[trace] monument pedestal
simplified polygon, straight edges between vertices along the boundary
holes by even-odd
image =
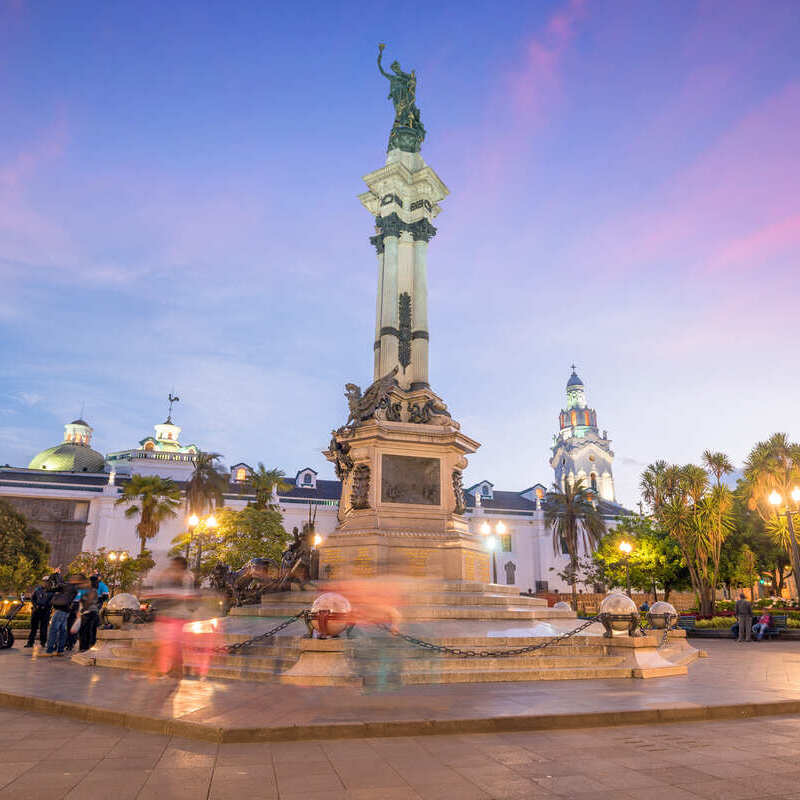
[[[376,416],[354,427],[337,430],[326,457],[335,462],[343,483],[339,511],[339,525],[320,547],[320,579],[364,578],[387,574],[489,583],[490,579],[490,559],[480,538],[470,533],[463,515],[462,471],[466,465],[466,457],[480,445],[460,431],[460,426],[450,418],[443,403],[428,389],[410,392],[394,387]]]
[[[279,677],[280,683],[304,686],[344,686],[358,688],[364,685],[362,677],[356,674],[350,664],[354,646],[347,640],[338,638],[326,639],[302,639],[299,644],[300,656],[296,663]]]

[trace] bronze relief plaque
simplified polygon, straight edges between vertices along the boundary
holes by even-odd
[[[441,501],[440,478],[440,459],[434,458],[382,454],[381,501],[393,503],[440,505]]]

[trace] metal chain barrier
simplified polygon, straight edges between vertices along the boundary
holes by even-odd
[[[395,630],[385,623],[378,623],[376,626],[389,633],[395,638],[399,638],[411,644],[433,652],[452,655],[462,658],[502,658],[525,654],[540,650],[568,639],[576,635],[594,623],[599,621],[598,616],[587,620],[573,630],[566,632],[547,641],[509,650],[481,651],[463,649],[435,644]]]
[[[288,627],[295,622],[301,619],[305,620],[309,610],[306,609],[287,619],[268,631],[246,640],[229,645],[224,645],[212,648],[210,652],[217,653],[224,653],[233,654],[244,648],[251,646],[256,643],[266,640]]]

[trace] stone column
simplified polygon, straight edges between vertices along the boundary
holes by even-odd
[[[380,333],[382,320],[383,284],[384,254],[383,241],[376,242],[378,269],[377,294],[376,303],[376,317],[374,347],[374,381],[381,377],[380,368],[381,337]]]
[[[379,377],[388,373],[398,364],[398,253],[399,231],[387,231],[383,237],[384,251],[383,259],[382,302],[380,339],[380,346]]]
[[[428,350],[429,344],[427,306],[427,240],[416,239],[414,243],[414,269],[412,310],[413,320],[413,328],[411,345],[413,380],[410,388],[414,389],[428,386]]]

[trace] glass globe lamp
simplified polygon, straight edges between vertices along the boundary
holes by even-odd
[[[314,600],[309,615],[309,621],[312,628],[317,631],[320,638],[337,637],[352,625],[352,611],[350,602],[343,595],[332,592],[327,592],[322,594]]]
[[[619,591],[610,592],[601,602],[598,616],[606,630],[605,637],[626,635],[633,636],[637,635],[639,620],[639,613],[635,603],[630,597]]]
[[[650,608],[647,613],[648,621],[651,628],[656,629],[663,629],[666,627],[673,627],[678,618],[677,611],[673,605],[664,601],[656,601]]]

